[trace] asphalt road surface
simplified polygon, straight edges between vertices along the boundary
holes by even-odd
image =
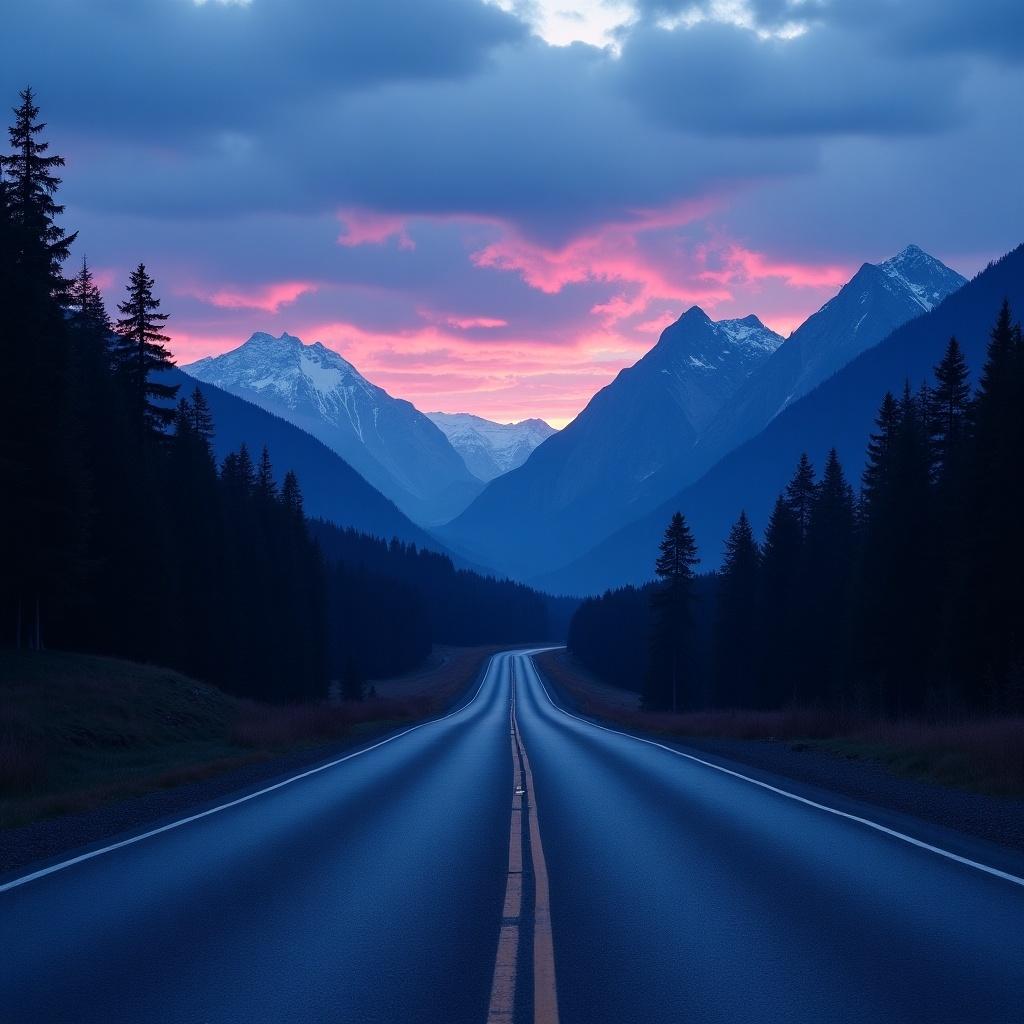
[[[219,806],[83,856],[0,880],[0,1023],[5,1024],[190,1024],[328,1022],[571,1024],[801,1022],[1020,1024],[1024,1021],[1024,864],[1007,854],[827,797],[598,726],[557,707],[526,653],[495,655],[480,687],[460,710]]]

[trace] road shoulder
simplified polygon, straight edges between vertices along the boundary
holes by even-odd
[[[601,708],[592,689],[581,690],[564,671],[553,670],[551,653],[534,659],[554,701],[575,715],[616,730],[656,742],[844,812],[859,815],[964,856],[1019,875],[1024,867],[1024,798],[990,796],[894,775],[882,766],[861,760],[851,761],[814,749],[793,749],[799,745],[768,741],[674,737],[632,729],[617,718],[616,704]]]
[[[307,746],[186,784],[154,790],[138,796],[116,800],[83,812],[42,819],[22,826],[0,830],[0,881],[23,874],[26,868],[36,869],[134,835],[249,793],[381,741],[413,726],[440,716],[461,705],[478,687],[491,657],[500,647],[464,649],[465,656],[450,655],[438,662],[438,673],[416,672],[414,685],[407,678],[377,682],[389,695],[392,688],[400,692],[413,685],[420,694],[430,691],[432,682],[443,690],[441,703],[421,719],[379,723],[340,740],[314,746]],[[450,671],[457,660],[459,676]]]

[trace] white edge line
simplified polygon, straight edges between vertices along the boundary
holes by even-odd
[[[322,772],[354,758],[370,752],[422,728],[440,723],[468,709],[477,699],[482,691],[494,659],[507,652],[498,652],[489,658],[478,688],[470,700],[443,716],[420,723],[378,742],[249,794],[106,846],[79,855],[19,877],[0,885],[0,894],[77,864],[130,845],[244,803],[308,777]]]
[[[933,845],[866,818],[837,809],[793,793],[650,739],[604,726],[571,713],[554,702],[541,675],[529,654],[529,661],[549,703],[559,712],[588,726],[649,745],[730,776],[737,778],[777,794],[822,811],[863,825],[919,848],[1017,885],[1024,887],[1024,878],[1012,874],[970,859]]]

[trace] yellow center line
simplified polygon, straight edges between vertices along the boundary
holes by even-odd
[[[523,892],[523,800],[528,794],[527,812],[534,880],[533,945],[533,984],[534,1024],[559,1024],[550,911],[549,883],[537,816],[532,772],[519,730],[515,709],[515,663],[510,659],[511,683],[510,718],[510,736],[513,759],[513,797],[510,824],[509,857],[506,891],[487,1021],[512,1023],[514,1019],[519,940]]]

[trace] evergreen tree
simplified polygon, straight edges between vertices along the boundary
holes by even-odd
[[[117,339],[113,351],[114,367],[123,378],[131,398],[136,426],[143,438],[161,437],[174,420],[174,407],[164,404],[176,398],[178,386],[164,384],[151,379],[154,373],[170,369],[175,365],[165,344],[171,339],[161,331],[169,315],[157,312],[161,301],[153,295],[154,280],[148,275],[144,264],[140,263],[130,276],[128,296],[117,308],[123,315],[116,324]]]
[[[865,548],[859,605],[863,635],[860,649],[876,707],[897,716],[920,707],[933,680],[929,678],[930,646],[935,614],[935,581],[931,555],[934,535],[930,494],[931,460],[930,442],[917,397],[912,394],[908,383],[899,402],[887,394],[878,419],[879,430],[872,437],[865,477],[866,505]]]
[[[4,400],[0,405],[0,468],[8,494],[18,496],[14,503],[0,502],[0,613],[17,645],[38,648],[44,644],[44,619],[56,626],[55,617],[69,614],[67,598],[76,592],[85,566],[85,527],[90,518],[88,492],[76,456],[68,330],[61,304],[68,289],[61,270],[75,236],[67,234],[56,220],[64,210],[55,199],[61,181],[54,173],[64,159],[48,152],[48,143],[39,138],[44,129],[31,89],[25,89],[9,132],[11,152],[0,156],[3,213],[0,219],[0,310],[4,319],[0,337],[0,359],[4,373]]]
[[[93,339],[102,340],[104,347],[112,331],[111,322],[106,310],[101,291],[96,284],[85,257],[83,256],[80,272],[70,281],[68,297],[69,307],[73,314],[73,323],[78,330]]]
[[[274,478],[273,469],[268,449],[265,444],[262,449],[260,460],[256,474],[255,491],[257,495],[263,502],[268,503],[277,500],[277,485]]]
[[[193,436],[203,445],[208,456],[212,461],[213,453],[214,421],[209,406],[203,393],[197,383],[193,391],[188,404],[189,414],[189,428]]]
[[[957,339],[951,336],[942,360],[935,368],[934,373],[936,383],[930,394],[931,402],[930,425],[935,477],[940,481],[952,473],[966,438],[971,397],[968,368]]]
[[[849,618],[856,545],[856,517],[854,492],[846,478],[836,450],[832,449],[827,458],[821,481],[817,486],[805,543],[802,591],[808,670],[803,681],[806,689],[796,697],[801,700],[824,701],[835,704],[840,701],[848,683]]]
[[[303,500],[297,477],[294,472],[289,470],[284,477],[281,499],[284,507],[293,521],[300,522],[304,520],[304,513]]]
[[[1014,324],[1008,303],[1004,302],[990,337],[986,359],[972,411],[971,469],[967,523],[969,568],[966,583],[967,626],[970,636],[970,657],[964,668],[974,684],[968,698],[974,705],[997,711],[1024,704],[1021,681],[1024,676],[1024,604],[1021,581],[1024,571],[1024,555],[1020,541],[1020,511],[1024,504],[1024,475],[1020,470],[1024,439],[1024,355],[1019,326]]]
[[[65,163],[63,157],[48,153],[49,144],[37,138],[47,126],[38,119],[40,113],[31,87],[21,90],[21,104],[14,109],[15,121],[9,129],[11,154],[0,157],[0,167],[5,177],[9,221],[13,229],[15,258],[25,275],[24,281],[33,280],[43,286],[54,300],[60,302],[65,299],[68,285],[61,268],[78,233],[68,235],[56,221],[65,208],[54,200],[61,181],[53,172]]]
[[[863,516],[869,520],[874,508],[884,497],[886,484],[891,474],[893,452],[901,420],[899,405],[891,392],[886,392],[875,421],[876,430],[870,435],[867,451],[867,457],[862,479]]]
[[[718,599],[715,623],[714,677],[715,690],[712,703],[722,707],[754,707],[759,700],[757,692],[757,653],[761,638],[758,626],[758,607],[760,551],[747,515],[744,510],[731,530],[725,544],[725,555],[719,575]]]
[[[697,697],[692,688],[693,672],[688,656],[689,635],[692,623],[691,609],[694,568],[699,562],[695,540],[681,512],[675,512],[660,544],[655,569],[659,582],[652,594],[654,625],[648,684],[644,704],[651,709],[669,709],[676,713],[685,705],[693,706]]]
[[[785,491],[785,500],[799,527],[802,538],[806,536],[810,521],[815,498],[815,472],[806,451],[801,456],[794,474]]]
[[[762,551],[759,614],[762,630],[761,663],[757,701],[760,707],[778,708],[792,698],[794,661],[802,643],[800,617],[799,587],[801,575],[802,539],[800,524],[785,497],[779,496],[768,521]]]

